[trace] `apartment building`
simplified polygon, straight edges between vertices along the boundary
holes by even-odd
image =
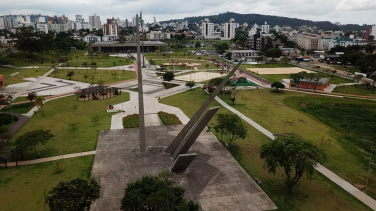
[[[105,35],[114,36],[118,36],[119,32],[119,27],[116,20],[113,18],[111,19],[107,19],[107,23],[105,25],[104,23],[103,30],[104,28],[103,33]]]
[[[235,35],[236,23],[234,18],[231,18],[228,23],[223,24],[224,34],[225,35],[221,38],[224,40],[230,40],[235,38]]]
[[[210,23],[210,20],[207,18],[206,17],[202,23],[201,27],[201,31],[202,35],[205,39],[209,39],[214,38],[214,23]]]
[[[252,36],[253,37],[248,38],[247,42],[246,44],[249,49],[261,51],[263,50],[267,42],[266,37],[262,36],[261,33],[257,33]]]
[[[94,12],[94,15],[93,16],[89,16],[89,23],[91,27],[92,28],[99,29],[103,28],[101,26],[100,16],[97,16]]]
[[[307,50],[324,50],[324,40],[323,40],[315,35],[313,34],[299,34],[296,38],[296,42],[298,46]]]
[[[167,33],[159,31],[151,31],[151,32],[146,34],[147,38],[147,39],[152,40],[160,40],[171,39],[171,33]]]

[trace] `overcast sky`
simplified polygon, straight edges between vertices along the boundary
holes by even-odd
[[[364,24],[376,24],[376,0],[275,0],[236,0],[232,1],[218,0],[66,0],[62,1],[40,0],[0,0],[0,15],[15,14],[23,14],[62,15],[68,16],[70,20],[74,20],[76,14],[83,15],[84,20],[88,22],[88,16],[95,13],[101,16],[102,24],[106,18],[117,17],[123,20],[127,18],[129,20],[142,9],[143,13],[143,19],[147,22],[152,22],[154,15],[160,21],[194,16],[211,15],[227,12],[227,11],[245,14],[251,13],[289,17],[317,21],[322,21],[327,20],[332,22]]]

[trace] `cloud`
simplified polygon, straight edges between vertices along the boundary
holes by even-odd
[[[343,11],[363,11],[372,10],[376,10],[376,1],[374,0],[342,0],[338,5],[336,8],[336,10]]]
[[[95,13],[101,16],[102,22],[107,18],[118,17],[123,20],[130,19],[142,10],[144,18],[146,22],[152,22],[155,15],[159,21],[195,16],[215,15],[229,11],[246,14],[252,13],[297,18],[318,21],[328,20],[333,22],[338,20],[342,23],[366,23],[373,24],[374,19],[370,19],[376,11],[376,0],[292,0],[288,1],[282,0],[237,0],[233,1],[213,0],[130,0],[66,0],[62,1],[40,0],[27,1],[23,0],[13,0],[10,1],[0,0],[0,15],[15,14],[23,14],[66,15],[73,21],[74,15],[81,14],[88,22],[88,16]]]

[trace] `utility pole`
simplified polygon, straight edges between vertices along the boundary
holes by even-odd
[[[144,39],[143,38],[144,34],[143,21],[141,16],[141,20],[139,21],[141,21],[142,35],[142,57],[143,61],[142,68],[143,68],[147,67],[145,65],[144,57],[145,59],[144,54]]]
[[[140,153],[146,153],[145,132],[144,110],[143,94],[142,77],[141,61],[140,40],[140,33],[139,31],[140,21],[137,13],[136,18],[136,30],[137,50],[137,61],[138,81],[138,85],[139,105],[139,140],[140,144],[139,149],[140,149]]]

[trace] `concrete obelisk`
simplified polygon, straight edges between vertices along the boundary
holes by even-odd
[[[138,81],[138,86],[139,106],[139,145],[140,153],[144,153],[146,152],[145,131],[144,108],[143,95],[142,74],[141,62],[140,47],[140,32],[139,34],[140,28],[139,30],[140,25],[138,15],[137,13],[136,18],[136,32],[137,52],[137,61]]]

